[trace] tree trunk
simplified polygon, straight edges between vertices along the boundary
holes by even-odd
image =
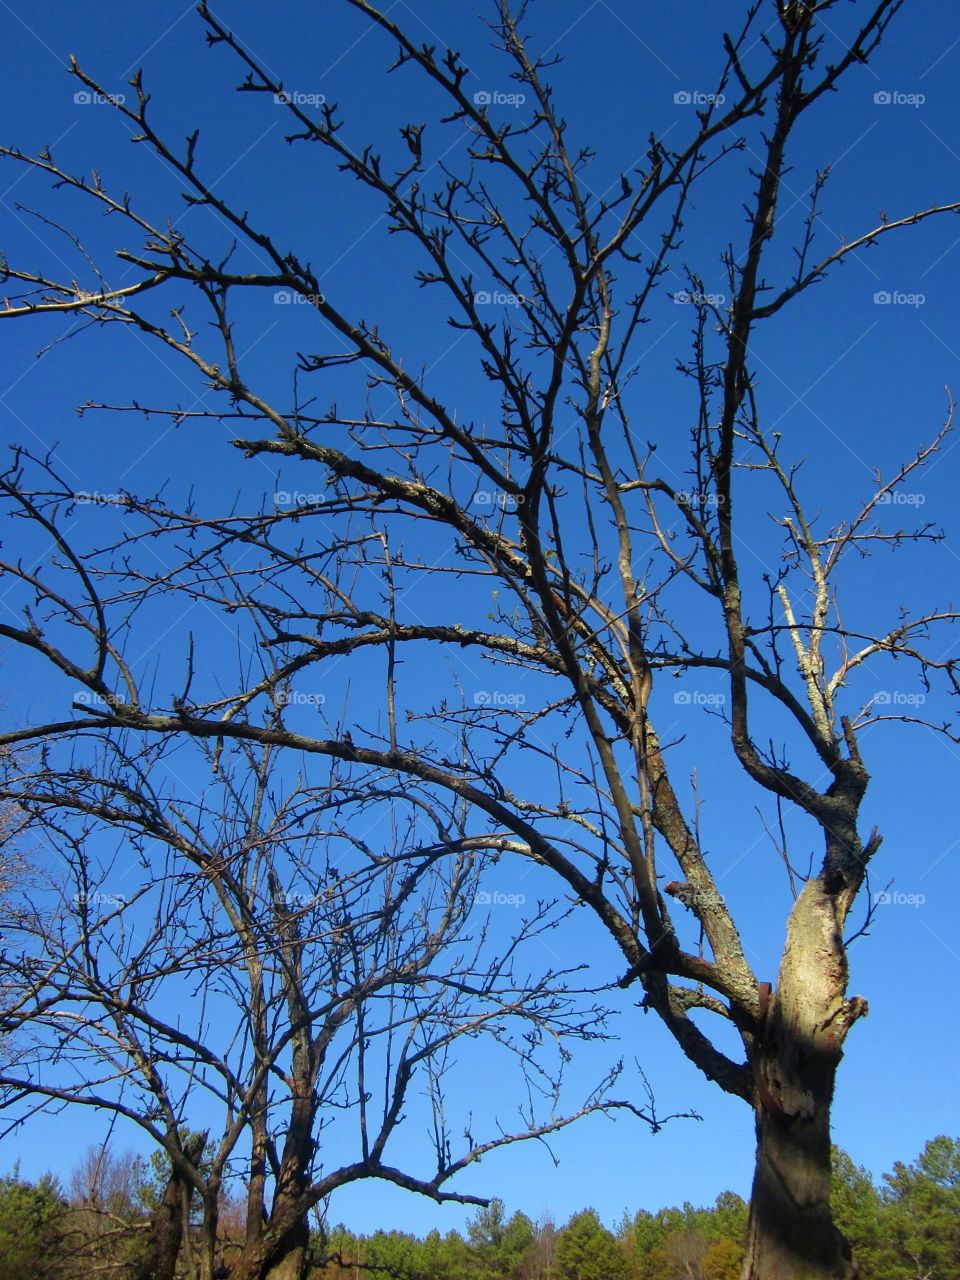
[[[867,1007],[861,999],[846,1000],[847,966],[840,928],[844,914],[842,899],[819,879],[807,883],[791,914],[777,991],[763,1003],[753,1056],[757,1114],[757,1154],[742,1280],[849,1280],[857,1275],[848,1244],[834,1225],[830,1204],[831,1176],[830,1112],[836,1073],[847,1031]]]
[[[219,1187],[209,1189],[204,1201],[202,1222],[199,1239],[196,1243],[196,1251],[198,1263],[198,1280],[213,1280],[216,1275],[216,1256],[219,1221]]]
[[[230,1271],[231,1280],[305,1280],[307,1273],[307,1257],[309,1242],[309,1230],[306,1212],[285,1214],[281,1212],[281,1217],[286,1217],[286,1229],[278,1229],[276,1205],[271,1219],[258,1240],[249,1244]]]
[[[276,1259],[264,1274],[264,1280],[306,1280],[307,1272],[307,1250],[309,1242],[309,1233],[305,1222],[302,1230],[286,1237]]]
[[[189,1208],[192,1191],[178,1170],[172,1168],[159,1203],[150,1216],[148,1239],[144,1255],[136,1270],[137,1280],[175,1280],[178,1261],[189,1223]],[[193,1136],[184,1146],[184,1157],[190,1164],[198,1164],[206,1141],[206,1133]]]
[[[148,1240],[144,1254],[137,1267],[137,1280],[174,1280],[182,1239],[182,1215],[180,1201],[180,1182],[174,1175],[167,1184],[160,1202],[150,1216]]]
[[[849,1246],[833,1223],[830,1201],[830,1158],[829,1103],[825,1103],[812,1118],[790,1121],[762,1110],[757,1121],[757,1158],[752,1191],[743,1280],[850,1280],[858,1274],[852,1261]]]

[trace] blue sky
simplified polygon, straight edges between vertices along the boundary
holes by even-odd
[[[182,213],[175,181],[106,105],[74,99],[80,86],[65,73],[68,52],[115,93],[129,92],[129,74],[140,65],[163,133],[179,140],[201,122],[200,160],[220,190],[316,267],[323,286],[402,336],[411,366],[426,363],[445,394],[476,409],[494,397],[475,377],[475,364],[405,276],[384,265],[410,262],[364,194],[311,151],[285,146],[282,113],[257,95],[235,95],[238,71],[227,51],[207,49],[191,5],[0,1],[9,72],[0,89],[4,139],[28,151],[47,144],[68,168],[100,171],[159,219],[171,213],[196,228],[198,215]],[[933,1133],[959,1131],[954,1066],[960,1046],[956,1006],[960,961],[954,926],[958,877],[954,804],[960,749],[926,729],[876,726],[863,736],[874,781],[864,814],[886,834],[873,878],[922,903],[890,903],[851,953],[852,989],[868,996],[872,1014],[849,1039],[835,1107],[835,1139],[876,1173],[914,1155]],[[755,349],[767,421],[776,420],[792,456],[807,458],[802,474],[812,505],[847,513],[874,490],[874,467],[888,474],[940,428],[946,409],[945,385],[958,386],[960,221],[947,217],[893,238],[848,261],[765,332]],[[937,0],[914,0],[899,14],[880,52],[804,123],[792,152],[777,261],[786,267],[815,170],[832,165],[822,205],[821,242],[827,249],[876,225],[879,209],[892,217],[960,196],[960,140],[956,126],[960,20]],[[202,390],[131,335],[84,334],[36,360],[33,354],[60,332],[59,321],[6,326],[0,376],[0,422],[6,440],[46,449],[89,491],[153,490],[168,476],[177,493],[198,481],[217,499],[299,485],[301,476],[227,458],[217,431],[169,431],[73,410],[85,400],[201,403]],[[623,1120],[590,1119],[555,1141],[558,1168],[536,1146],[490,1158],[461,1184],[535,1215],[550,1207],[559,1221],[591,1202],[609,1223],[622,1211],[749,1189],[753,1127],[747,1108],[704,1083],[655,1023],[626,1006],[617,1053],[641,1059],[663,1110],[697,1108],[705,1122],[677,1122],[655,1137]],[[598,151],[587,180],[598,193],[642,155],[650,129],[683,132],[694,97],[715,85],[723,18],[735,7],[680,0],[669,4],[539,2],[527,20],[539,48],[564,56],[551,76],[573,135]],[[411,75],[382,75],[392,50],[339,3],[327,3],[322,24],[304,2],[257,8],[232,2],[216,9],[292,92],[339,102],[351,137],[393,145],[395,119],[435,113],[436,102]],[[687,735],[678,752],[685,769],[697,764],[723,891],[752,917],[747,940],[757,973],[772,976],[782,939],[786,885],[753,811],[754,797],[720,768],[724,731],[692,705],[672,704],[666,693],[658,717],[661,737]],[[949,600],[959,577],[955,436],[917,483],[915,509],[946,531],[944,544],[853,564],[846,597],[863,618],[893,616],[899,603]],[[680,474],[691,408],[674,362],[687,352],[691,310],[670,297],[687,283],[680,274],[664,285],[647,330],[634,412],[640,435],[657,440],[664,466]],[[516,90],[489,47],[478,0],[392,5],[393,17],[437,43],[459,47],[475,70],[476,89],[506,95]],[[700,187],[681,254],[718,293],[724,288],[718,253],[740,230],[739,184],[750,158],[719,167]],[[9,163],[0,171],[3,217],[0,246],[13,262],[74,262],[67,240],[16,205],[60,210],[43,186]],[[250,368],[268,391],[285,396],[290,348],[302,342],[300,309],[264,298],[240,318]],[[0,1164],[63,1171],[102,1130],[87,1113],[67,1111],[8,1140]],[[457,1225],[464,1215],[373,1186],[345,1192],[331,1212],[358,1227]],[[39,683],[39,671],[10,658],[5,716],[43,716],[63,693]],[[602,964],[612,950],[591,921],[577,920],[572,944]],[[85,242],[103,259],[115,246],[113,227],[84,215]],[[860,1],[830,14],[837,49],[866,6]],[[579,1080],[598,1073],[609,1050],[595,1046],[577,1062]],[[763,563],[762,511],[748,555]],[[516,891],[519,872],[501,868],[504,892]],[[899,671],[881,677],[899,691]]]

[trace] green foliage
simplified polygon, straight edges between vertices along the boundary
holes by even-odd
[[[366,1266],[390,1276],[410,1276],[419,1275],[419,1255],[422,1251],[422,1243],[412,1236],[398,1231],[379,1231],[364,1240],[358,1256]]]
[[[555,1264],[559,1276],[566,1280],[627,1280],[627,1263],[623,1250],[614,1236],[602,1224],[596,1212],[591,1208],[573,1216],[559,1234],[557,1242]]]
[[[868,1170],[857,1166],[844,1151],[833,1149],[832,1207],[836,1223],[850,1244],[859,1265],[866,1275],[879,1277],[887,1274],[881,1269],[885,1246],[882,1240],[881,1216],[883,1209],[882,1198]]]
[[[503,1202],[495,1197],[486,1208],[481,1208],[476,1217],[467,1227],[467,1235],[471,1250],[472,1263],[469,1273],[481,1280],[512,1280],[521,1274],[523,1263],[534,1242],[535,1230],[532,1222],[524,1213],[516,1212],[507,1220]]]
[[[936,1280],[954,1280],[960,1276],[960,1141],[940,1136],[928,1142],[917,1161],[908,1166],[897,1161],[891,1174],[885,1174],[884,1209],[895,1258],[902,1270],[896,1276],[929,1275]]]
[[[882,1189],[876,1186],[867,1170],[858,1168],[843,1151],[834,1151],[833,1206],[838,1225],[850,1241],[863,1274],[875,1280],[960,1280],[960,1141],[941,1136],[930,1140],[914,1164],[896,1163],[892,1172],[884,1175]]]
[[[743,1245],[734,1239],[723,1237],[715,1240],[707,1246],[703,1260],[703,1268],[704,1280],[739,1280],[744,1252]]]
[[[29,1275],[40,1280],[58,1275],[58,1258],[61,1248],[66,1206],[57,1181],[48,1174],[35,1183],[21,1179],[16,1167],[11,1175],[0,1178],[0,1280],[21,1280]]]
[[[717,1197],[713,1211],[705,1211],[709,1220],[708,1235],[713,1239],[727,1238],[738,1241],[745,1240],[749,1209],[747,1202],[741,1196],[729,1191],[724,1191]]]
[[[682,1208],[671,1207],[654,1214],[642,1210],[621,1226],[620,1237],[630,1263],[630,1280],[727,1280],[728,1275],[738,1276],[746,1232],[748,1207],[741,1197],[729,1191],[721,1193],[712,1208],[697,1208],[686,1202]]]

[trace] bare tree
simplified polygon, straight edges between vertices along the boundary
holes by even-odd
[[[478,893],[481,840],[459,837],[436,806],[430,810],[390,779],[365,779],[362,795],[341,765],[332,766],[325,785],[281,782],[274,774],[275,749],[243,744],[217,749],[210,782],[195,799],[170,784],[175,766],[163,742],[129,754],[118,739],[104,736],[97,767],[11,769],[2,792],[23,814],[22,837],[36,833],[36,861],[46,881],[20,893],[5,926],[4,971],[19,978],[3,1008],[2,1025],[9,1038],[0,1089],[13,1128],[39,1109],[78,1104],[138,1125],[166,1153],[170,1173],[147,1225],[141,1272],[155,1280],[172,1280],[185,1248],[200,1280],[209,1280],[220,1263],[218,1227],[224,1192],[239,1179],[246,1193],[246,1244],[225,1263],[233,1279],[299,1280],[308,1264],[310,1210],[339,1187],[372,1176],[441,1200],[484,1203],[479,1197],[443,1189],[451,1177],[489,1152],[524,1137],[544,1138],[572,1119],[559,1111],[564,1051],[551,1055],[548,1044],[602,1034],[598,1013],[570,992],[567,975],[518,970],[523,945],[556,924],[549,906],[533,907],[509,948],[491,947],[482,918],[470,919]],[[485,1121],[482,1106],[459,1147],[450,1128],[459,1109],[445,1101],[444,1081],[453,1051],[480,1037],[517,1062],[527,1102],[487,1140],[471,1132]],[[391,1161],[391,1139],[409,1110],[429,1123],[430,1144],[409,1141],[400,1167]],[[607,1081],[576,1115],[606,1103]],[[430,1101],[424,1116],[414,1097],[423,1090]],[[360,801],[378,820],[358,821]]]
[[[194,373],[202,392],[195,403],[91,401],[84,409],[126,411],[196,430],[226,424],[242,457],[277,467],[276,492],[250,514],[248,496],[218,513],[209,494],[184,500],[117,490],[80,516],[81,495],[48,460],[19,455],[3,490],[37,556],[50,540],[49,565],[9,558],[4,571],[23,590],[24,618],[0,631],[84,691],[76,710],[7,734],[5,741],[75,745],[123,736],[278,748],[351,766],[360,778],[402,777],[427,803],[458,815],[458,835],[548,870],[609,934],[622,956],[621,985],[635,984],[687,1058],[755,1115],[757,1152],[745,1278],[849,1277],[854,1267],[830,1214],[830,1103],[846,1036],[867,1005],[848,993],[845,925],[881,836],[859,829],[868,776],[858,737],[882,715],[859,693],[862,670],[893,659],[956,692],[956,665],[925,643],[957,614],[941,602],[877,623],[838,611],[837,582],[870,553],[938,536],[930,525],[890,535],[876,519],[882,502],[937,453],[951,420],[899,470],[833,521],[812,514],[809,485],[766,420],[752,360],[756,335],[853,254],[960,205],[924,202],[822,250],[815,233],[827,173],[818,175],[792,269],[777,225],[783,179],[798,121],[822,119],[834,92],[871,57],[900,6],[899,0],[861,2],[841,55],[824,60],[825,21],[851,9],[832,0],[754,0],[724,42],[715,85],[684,138],[649,135],[645,160],[595,198],[583,179],[593,151],[573,139],[548,82],[550,63],[526,36],[527,8],[492,3],[494,38],[527,107],[505,124],[457,51],[422,44],[369,0],[343,0],[380,32],[398,74],[420,78],[442,102],[435,120],[401,121],[399,134],[355,142],[333,104],[306,105],[203,3],[208,42],[240,61],[243,91],[287,112],[289,140],[328,160],[330,179],[355,180],[387,219],[397,277],[409,269],[469,350],[476,376],[460,397],[369,316],[362,298],[332,295],[310,264],[316,245],[290,250],[259,223],[255,205],[232,207],[212,179],[197,132],[181,147],[161,136],[141,76],[115,113],[179,180],[195,219],[188,231],[146,211],[149,200],[80,178],[50,154],[4,153],[125,228],[112,269],[79,255],[75,278],[48,266],[8,265],[7,319],[59,317],[109,336],[113,326],[134,331]],[[760,982],[704,850],[697,813],[655,727],[662,677],[687,672],[722,681],[731,760],[780,819],[777,841],[794,892],[777,982]],[[703,264],[686,267],[695,324],[691,352],[680,362],[693,402],[689,486],[679,489],[636,435],[633,394],[639,334],[667,271],[679,269],[682,225],[702,177],[725,164],[739,177],[728,185],[748,213],[740,241],[721,250],[727,298],[707,292]],[[187,667],[177,680],[170,653],[149,673],[130,640],[159,604],[218,612],[245,641],[236,682],[226,688],[216,635],[179,636]],[[287,394],[263,385],[239,339],[256,301],[281,293],[300,302],[304,322]],[[761,515],[772,508],[782,553],[775,573],[755,572],[740,550],[759,534]],[[489,688],[471,701],[462,684],[461,653],[508,673],[523,697]],[[336,717],[301,705],[334,666],[354,674]],[[795,865],[786,832],[818,832],[823,858],[807,875]],[[83,91],[109,96],[108,87],[74,64]],[[500,296],[510,301],[510,320],[486,308]]]
[[[91,1273],[124,1276],[138,1271],[143,1257],[150,1256],[157,1262],[163,1234],[154,1230],[144,1210],[144,1193],[148,1183],[145,1162],[131,1153],[114,1154],[106,1142],[88,1148],[80,1157],[69,1178],[63,1228],[55,1262],[59,1273],[71,1280]],[[155,1268],[158,1276],[174,1275],[160,1265]]]

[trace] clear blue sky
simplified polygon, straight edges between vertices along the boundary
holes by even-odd
[[[126,187],[157,216],[179,212],[175,183],[108,107],[74,99],[79,87],[65,72],[69,52],[113,91],[130,93],[129,74],[141,65],[163,133],[177,140],[202,123],[199,158],[222,192],[317,268],[325,289],[361,299],[366,317],[380,316],[405,341],[411,366],[428,361],[453,400],[474,368],[413,291],[383,268],[395,246],[364,196],[311,153],[284,145],[282,113],[255,95],[234,95],[238,71],[228,53],[206,49],[201,25],[188,4],[0,0],[7,72],[0,89],[3,138],[31,151],[47,143],[67,168],[98,168],[112,187]],[[887,906],[852,952],[852,990],[867,995],[872,1012],[849,1041],[835,1109],[835,1140],[876,1172],[914,1156],[930,1135],[960,1132],[955,1063],[960,1052],[956,792],[960,749],[927,730],[903,728],[865,735],[874,783],[865,813],[886,835],[873,880],[923,902]],[[805,479],[816,506],[847,512],[872,491],[873,467],[888,474],[941,426],[947,385],[959,386],[960,220],[924,225],[848,262],[766,335],[757,351],[767,414],[777,418],[793,455],[808,458]],[[833,166],[821,209],[824,246],[927,204],[960,198],[960,11],[937,0],[909,0],[871,66],[848,75],[841,94],[823,102],[797,138],[781,217],[799,227],[814,171]],[[754,1143],[748,1109],[703,1082],[654,1020],[626,1008],[619,1053],[642,1060],[663,1110],[697,1108],[705,1123],[677,1122],[655,1137],[626,1121],[589,1120],[556,1141],[557,1169],[536,1146],[491,1158],[461,1184],[536,1216],[549,1207],[559,1222],[589,1202],[611,1223],[623,1210],[748,1191]],[[153,432],[148,449],[133,424],[72,414],[83,400],[191,400],[197,393],[138,342],[83,336],[34,361],[55,328],[5,325],[0,368],[0,422],[6,440],[51,448],[89,490],[154,489],[164,476],[253,490],[273,482],[267,471],[242,476],[213,436]],[[686,0],[641,5],[625,0],[539,0],[527,20],[539,46],[565,58],[552,77],[573,135],[598,151],[589,179],[599,191],[643,153],[650,128],[681,130],[691,108],[682,96],[711,91],[719,64],[722,21],[741,6]],[[225,3],[217,10],[292,92],[339,101],[352,138],[389,139],[394,121],[435,110],[413,76],[383,78],[390,49],[341,4],[327,0],[322,24],[306,2],[264,6]],[[754,915],[749,944],[757,971],[772,977],[782,939],[785,890],[753,813],[753,795],[705,769],[688,736],[719,732],[692,708],[677,707],[675,724],[659,719],[661,737],[686,733],[689,761],[700,765],[724,892]],[[943,527],[947,540],[936,550],[867,562],[851,589],[853,602],[868,613],[924,598],[943,604],[960,581],[956,437],[919,483],[923,516]],[[685,355],[689,317],[666,287],[650,333],[638,415],[669,463],[685,441],[688,416],[673,373],[676,356]],[[432,42],[459,47],[476,71],[476,90],[515,92],[489,48],[479,0],[398,0],[390,13]],[[52,208],[47,194],[11,163],[0,169],[1,247],[12,260],[39,264],[71,253],[64,239],[17,208],[17,203]],[[685,255],[717,292],[724,288],[718,254],[739,226],[735,164],[704,183],[688,228]],[[0,1150],[0,1167],[20,1158],[23,1172],[64,1171],[103,1131],[90,1113],[39,1119]],[[458,1226],[464,1215],[372,1185],[343,1193],[331,1213],[360,1228]],[[296,309],[265,305],[243,321],[251,365],[268,389],[284,391]],[[44,715],[54,691],[21,683],[6,696],[5,716]],[[581,920],[583,950],[619,964],[591,921]],[[865,5],[861,0],[830,15],[837,48]],[[112,229],[85,220],[94,250],[112,247]],[[586,1081],[610,1051],[593,1048],[576,1069]],[[131,1131],[117,1145],[139,1145]]]

